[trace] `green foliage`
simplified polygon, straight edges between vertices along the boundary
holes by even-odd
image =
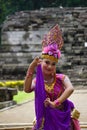
[[[87,1],[83,0],[65,0],[67,1],[63,0],[59,1],[61,0],[43,0],[45,1],[41,0],[36,1],[38,0],[15,0],[17,1],[13,0],[0,0],[0,23],[1,23],[6,19],[4,18],[8,15],[10,15],[18,11],[28,10],[32,10],[39,9],[42,7],[59,7],[61,5],[64,7],[70,7],[87,6]]]
[[[6,15],[10,14],[11,10],[10,12],[11,8],[10,9],[11,6],[11,0],[6,0],[8,1],[2,0],[0,0],[0,23],[5,19]]]
[[[17,87],[18,88],[22,87],[23,89],[24,81],[25,80],[20,80],[16,81],[8,81],[0,82],[0,87],[9,87],[13,88]]]
[[[0,82],[0,87],[5,87],[5,83],[4,82]]]
[[[23,86],[24,82],[24,80],[17,80],[19,81],[15,81],[15,86],[19,86],[19,87]]]

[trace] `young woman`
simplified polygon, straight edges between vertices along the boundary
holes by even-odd
[[[70,80],[67,75],[56,73],[56,65],[60,57],[61,52],[60,51],[60,50],[63,45],[63,41],[61,33],[59,28],[57,24],[56,26],[54,26],[44,38],[43,42],[42,43],[42,51],[41,58],[36,57],[29,66],[26,76],[25,81],[24,87],[24,91],[28,93],[33,91],[34,89],[35,93],[35,106],[36,120],[35,124],[33,128],[35,130],[80,130],[79,124],[78,121],[78,113],[72,115],[71,112],[73,112],[74,108],[74,106],[72,102],[68,100],[68,98],[72,93],[74,90],[74,89]],[[33,80],[33,74],[36,68],[36,76]]]

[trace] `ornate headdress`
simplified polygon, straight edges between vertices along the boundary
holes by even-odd
[[[42,42],[42,56],[40,57],[52,60],[56,62],[58,62],[59,57],[60,59],[61,52],[60,51],[63,45],[63,43],[62,34],[58,25],[58,24],[52,28],[48,33],[48,34],[44,36],[44,38]]]

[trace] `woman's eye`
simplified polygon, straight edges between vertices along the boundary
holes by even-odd
[[[55,64],[57,63],[52,63],[53,66],[57,65]]]
[[[50,64],[49,61],[45,61],[46,64]]]

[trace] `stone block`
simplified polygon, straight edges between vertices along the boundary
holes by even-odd
[[[18,93],[17,88],[10,88],[4,87],[0,87],[0,102],[6,101],[10,101],[13,100],[13,96],[18,94],[17,93],[17,91]]]

